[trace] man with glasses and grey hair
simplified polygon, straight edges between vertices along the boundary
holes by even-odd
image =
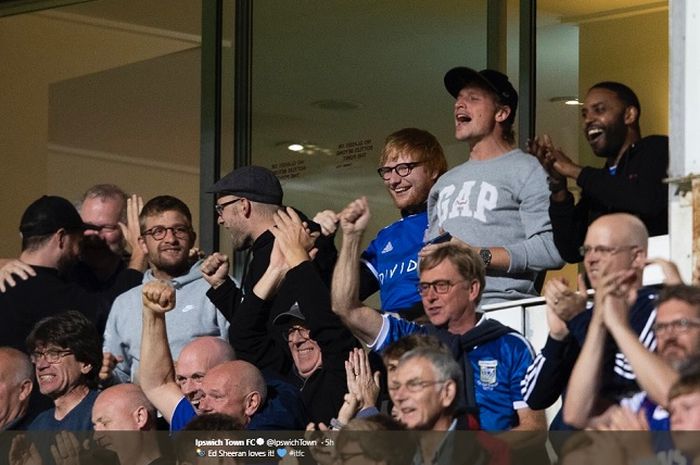
[[[594,308],[598,303],[589,302],[586,295],[586,285],[581,275],[578,292],[572,291],[564,278],[554,278],[548,282],[544,290],[547,306],[547,319],[549,326],[549,336],[544,348],[530,367],[522,384],[523,395],[530,408],[541,409],[549,407],[565,391],[564,410],[572,412],[571,407],[587,417],[593,412],[612,404],[630,392],[637,391],[636,375],[625,355],[608,336],[609,331]],[[636,339],[649,351],[657,345],[652,328],[656,312],[655,308],[658,289],[652,286],[642,287],[642,278],[647,256],[647,231],[641,220],[631,214],[617,213],[603,216],[593,222],[589,228],[581,251],[587,276],[591,286],[597,290],[608,283],[609,277],[624,273],[626,286],[630,291],[631,306],[628,313],[628,324],[633,330]],[[580,426],[582,420],[568,416],[565,424],[558,417],[552,424],[552,429],[567,429],[569,422],[573,421],[572,426]],[[569,380],[575,363],[581,366],[577,371],[589,381],[582,385]],[[598,373],[594,380],[591,373]]]
[[[206,296],[209,286],[200,273],[201,261],[191,264],[189,253],[195,243],[196,235],[192,227],[191,213],[185,203],[174,197],[165,195],[154,197],[145,204],[139,216],[141,230],[140,245],[150,264],[150,268],[145,274],[143,283],[158,279],[170,283],[176,290],[178,307],[168,314],[166,319],[171,352],[176,359],[182,349],[193,337],[209,335],[227,339],[229,324],[225,317],[218,311]],[[104,335],[104,351],[113,355],[118,363],[110,376],[111,366],[106,365],[101,374],[102,379],[114,382],[129,382],[137,379],[141,348],[142,317],[133,309],[142,307],[142,285],[131,289],[118,297],[112,306]]]
[[[405,425],[407,429],[425,432],[418,436],[418,442],[413,463],[432,464],[477,463],[490,463],[490,456],[477,440],[475,435],[463,436],[457,441],[452,431],[468,429],[466,423],[466,415],[460,414],[459,393],[465,377],[460,366],[450,354],[440,350],[427,347],[420,347],[407,352],[400,358],[392,380],[388,387],[398,421]],[[447,434],[434,434],[441,431]]]
[[[421,325],[378,312],[374,309],[363,305],[359,298],[358,287],[359,247],[370,216],[366,197],[352,202],[340,215],[340,224],[343,231],[342,245],[333,277],[332,292],[332,308],[357,338],[379,352],[398,339],[412,333],[433,334],[447,344],[465,372],[464,397],[468,408],[477,408],[481,428],[485,430],[537,430],[546,428],[544,413],[530,410],[524,402],[519,389],[520,382],[534,355],[528,342],[519,333],[495,321],[484,318],[483,314],[476,311],[485,282],[483,263],[476,251],[464,245],[452,243],[440,244],[421,257],[419,268],[420,281],[417,289],[430,324]]]

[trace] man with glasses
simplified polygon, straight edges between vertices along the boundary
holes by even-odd
[[[259,166],[246,166],[234,170],[219,180],[208,190],[216,195],[216,211],[218,215],[218,223],[229,231],[234,251],[247,251],[240,288],[229,276],[229,258],[217,252],[207,257],[203,263],[201,271],[211,287],[207,294],[213,303],[232,323],[244,297],[253,293],[253,289],[268,268],[275,238],[271,231],[274,227],[274,214],[283,208],[283,191],[280,181],[271,170]],[[284,281],[268,304],[269,313],[265,323],[267,332],[281,338],[280,330],[271,323],[276,316],[287,311],[298,299],[299,291]],[[321,236],[316,239],[315,246],[318,251],[312,263],[327,287],[330,283],[330,277],[337,254],[332,239]],[[296,211],[313,231],[319,231],[321,227]],[[230,341],[235,348],[237,339],[231,332]]]
[[[620,400],[620,406],[613,406],[599,416],[592,402],[568,404],[564,412],[566,419],[577,426],[598,428],[670,430],[670,422],[667,410],[669,393],[673,385],[679,378],[679,370],[684,364],[700,354],[700,290],[692,286],[680,285],[670,286],[661,291],[658,301],[656,320],[652,327],[656,338],[656,353],[652,352],[639,338],[629,322],[630,307],[625,291],[625,273],[612,273],[605,277],[606,281],[596,292],[604,295],[595,298],[602,306],[598,324],[604,325],[624,355],[635,374],[642,391]],[[595,388],[595,370],[586,374],[581,371],[596,368],[585,361],[575,367],[571,383],[574,389],[580,389],[579,383],[586,381]],[[632,424],[620,423],[619,417],[624,409],[632,413],[643,412],[644,419]]]
[[[98,394],[97,387],[98,375],[101,365],[102,355],[99,342],[99,337],[93,324],[88,321],[86,317],[73,310],[40,320],[27,338],[27,348],[35,368],[35,374],[41,394],[48,397],[53,401],[54,407],[38,415],[29,426],[27,430],[64,430],[81,431],[92,430],[91,411]]]
[[[388,345],[404,336],[414,333],[434,334],[449,346],[465,372],[464,397],[468,407],[478,407],[478,416],[481,427],[486,430],[531,430],[544,429],[546,425],[543,412],[535,412],[529,409],[522,399],[519,384],[534,355],[529,344],[521,335],[476,311],[484,285],[484,266],[476,251],[458,243],[448,243],[439,245],[422,257],[419,264],[420,281],[417,289],[430,324],[420,325],[386,314],[382,315],[375,310],[362,304],[358,297],[359,246],[370,215],[366,198],[354,200],[340,215],[340,224],[343,231],[342,245],[333,278],[332,291],[332,308],[356,337],[376,351],[381,352]]]
[[[548,210],[549,204],[545,171],[533,157],[516,148],[513,129],[518,101],[517,93],[506,75],[491,69],[479,71],[464,67],[456,67],[447,72],[444,77],[444,86],[455,99],[452,109],[456,139],[469,145],[469,159],[445,173],[432,188],[428,200],[429,228],[426,239],[435,239],[443,230],[476,250],[486,267],[486,280],[481,305],[525,298],[540,294],[536,283],[546,270],[560,267],[564,264],[554,244]]]
[[[404,128],[389,135],[386,139],[379,158],[380,166],[377,170],[394,204],[401,214],[401,219],[383,228],[370,243],[361,256],[360,300],[363,300],[379,290],[381,299],[381,311],[399,313],[404,318],[412,319],[424,315],[420,297],[415,291],[418,280],[417,269],[418,253],[423,246],[425,233],[428,226],[427,200],[430,190],[440,176],[447,171],[447,163],[441,145],[431,133],[417,128]],[[335,233],[339,215],[329,209],[317,214],[313,220],[322,225],[322,232],[327,235]]]
[[[84,222],[90,225],[91,229],[86,231],[80,260],[71,272],[71,278],[87,289],[101,290],[110,287],[118,279],[121,272],[128,267],[138,271],[145,270],[147,263],[141,248],[137,246],[138,235],[135,226],[137,216],[143,204],[141,197],[134,195],[130,197],[118,186],[111,184],[99,184],[89,188],[83,195],[79,208],[79,212]],[[130,256],[125,249],[127,242],[132,245]],[[134,228],[125,227],[133,223]],[[129,237],[125,237],[124,231],[128,232]]]
[[[528,405],[536,409],[544,409],[554,404],[561,394],[565,394],[563,404],[566,409],[568,402],[587,402],[595,398],[606,404],[614,403],[629,392],[638,390],[635,374],[625,356],[613,342],[608,339],[608,331],[595,316],[594,303],[587,300],[584,278],[580,277],[580,292],[570,290],[567,280],[556,278],[549,281],[544,290],[547,306],[547,319],[549,327],[549,336],[543,349],[529,368],[522,384],[523,395]],[[637,294],[629,312],[629,323],[634,330],[637,339],[650,351],[656,343],[652,329],[658,288],[652,286],[642,287],[643,270],[646,263],[648,238],[646,229],[640,220],[632,215],[619,213],[602,216],[591,224],[581,249],[587,278],[591,287],[597,290],[603,284],[606,275],[623,272],[629,274],[629,286]],[[600,382],[596,381],[595,395],[591,395],[592,386],[588,383],[582,391],[567,386],[579,354],[592,363],[589,370],[600,369]],[[552,422],[552,429],[568,429],[572,425],[568,426],[558,417]]]
[[[467,429],[464,415],[460,414],[459,393],[464,377],[459,365],[450,355],[441,350],[425,347],[410,350],[401,356],[388,388],[398,420],[409,430],[428,432],[443,432],[448,433],[443,435],[425,433],[417,436],[418,446],[413,460],[414,464],[492,463],[491,456],[481,445],[476,435],[463,435],[458,438],[450,432]]]
[[[68,272],[68,278],[89,292],[107,291],[126,279],[134,286],[139,284],[146,266],[146,260],[138,244],[138,224],[137,217],[143,202],[141,197],[133,194],[130,199],[125,192],[114,184],[99,184],[89,188],[84,194],[78,208],[80,216],[89,227],[85,231],[80,258]],[[23,280],[36,275],[32,267],[19,260],[10,260],[0,259],[3,266],[0,270],[0,292],[6,287],[12,287],[16,284],[13,275]],[[128,242],[132,253],[126,253],[125,247]]]
[[[196,336],[212,335],[227,339],[229,322],[213,305],[206,296],[209,286],[200,273],[201,261],[191,264],[189,254],[195,243],[196,235],[193,230],[190,209],[180,200],[171,196],[158,196],[146,202],[139,216],[141,235],[139,242],[142,250],[147,256],[151,268],[144,274],[144,282],[159,280],[169,283],[176,289],[179,307],[169,314],[167,319],[170,347],[174,356],[178,357],[183,346]],[[110,312],[104,335],[104,350],[115,357],[118,362],[111,377],[112,382],[126,382],[137,380],[140,352],[142,317],[133,309],[141,307],[143,285],[131,289],[116,299]],[[102,373],[103,377],[108,378],[107,373]]]

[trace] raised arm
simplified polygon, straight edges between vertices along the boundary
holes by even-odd
[[[629,321],[629,306],[620,297],[611,297],[603,312],[604,323],[620,349],[629,362],[636,376],[639,385],[659,406],[668,407],[668,394],[672,385],[679,379],[679,373],[674,369],[658,355],[652,352],[639,341],[639,336],[631,327]]]
[[[362,197],[352,202],[339,214],[340,224],[343,234],[341,248],[333,275],[331,293],[332,307],[334,311],[357,338],[366,344],[371,344],[376,338],[382,326],[382,317],[376,310],[366,306],[359,300],[359,266],[360,248],[362,237],[370,218],[369,206],[366,198]]]
[[[604,405],[599,394],[604,374],[602,369],[606,338],[608,333],[604,321],[605,307],[614,303],[618,297],[623,298],[628,306],[632,303],[637,291],[633,289],[636,272],[634,268],[610,273],[605,270],[596,289],[595,302],[593,313],[579,357],[574,367],[567,391],[567,397],[564,406],[564,422],[578,428],[583,428],[587,426],[595,426],[595,418],[606,410],[609,405]]]
[[[175,307],[175,290],[169,284],[159,281],[152,281],[145,284],[142,292],[143,310],[142,314],[143,324],[141,346],[141,361],[139,372],[138,381],[147,397],[162,414],[169,424],[176,406],[184,396],[175,381],[175,371],[167,337],[165,317],[166,313]]]

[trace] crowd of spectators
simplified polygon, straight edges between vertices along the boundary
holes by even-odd
[[[219,251],[204,255],[198,249],[189,206],[170,194],[145,201],[110,184],[91,186],[76,207],[60,196],[43,196],[28,206],[19,223],[23,246],[17,259],[3,259],[0,271],[0,308],[6,317],[0,328],[0,429],[10,431],[54,431],[51,441],[35,442],[22,435],[0,443],[0,452],[12,465],[85,462],[133,464],[206,463],[190,450],[178,448],[179,459],[161,451],[154,431],[165,430],[175,435],[202,430],[301,431],[317,435],[340,429],[335,448],[309,450],[314,463],[506,464],[527,459],[540,463],[553,455],[545,450],[546,430],[609,430],[674,431],[669,438],[637,448],[621,443],[615,445],[630,464],[676,451],[692,458],[698,446],[677,431],[700,429],[700,288],[683,284],[670,262],[664,285],[643,286],[649,236],[667,233],[666,177],[669,141],[663,136],[640,136],[641,105],[633,91],[619,82],[601,82],[590,88],[582,108],[584,134],[595,154],[606,159],[604,168],[578,166],[544,134],[532,139],[525,150],[515,147],[513,127],[519,98],[506,74],[460,67],[447,71],[443,83],[454,100],[455,138],[469,146],[465,161],[449,170],[440,142],[427,131],[408,127],[389,134],[379,156],[378,173],[400,217],[362,247],[372,211],[366,197],[353,198],[341,211],[323,210],[312,217],[286,204],[280,180],[268,169],[253,165],[236,169],[210,187],[219,224],[228,231],[235,251],[248,251],[241,280],[230,277],[230,259]],[[521,333],[488,317],[483,306],[540,295],[544,296],[549,332],[545,346],[534,348]],[[563,462],[599,453],[602,439],[594,434],[553,447]],[[542,281],[546,271],[582,260],[584,269],[575,285],[560,277]],[[408,439],[397,448],[379,440],[381,433],[397,433]],[[563,406],[549,426],[544,411],[560,398]],[[138,440],[127,440],[114,431],[139,431]],[[68,432],[95,431],[84,443]],[[379,291],[380,309],[363,301]],[[568,182],[582,188],[578,203]],[[455,431],[475,431],[466,440]]]

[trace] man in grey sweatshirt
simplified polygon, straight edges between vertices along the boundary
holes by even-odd
[[[477,250],[486,267],[486,285],[480,305],[523,298],[537,294],[534,283],[539,272],[561,267],[563,262],[554,244],[549,216],[549,194],[545,172],[535,158],[516,148],[513,126],[518,99],[517,93],[505,74],[492,70],[476,71],[465,66],[449,70],[444,79],[446,89],[456,98],[454,106],[455,138],[470,145],[470,155],[467,161],[444,174],[431,189],[428,201],[429,228],[425,239],[430,240],[446,232]]]
[[[201,261],[192,264],[189,258],[190,249],[194,246],[196,235],[193,230],[190,209],[180,200],[171,196],[158,196],[147,202],[140,213],[141,236],[139,241],[149,260],[150,268],[144,275],[144,283],[154,280],[169,282],[176,291],[177,308],[167,314],[166,321],[171,353],[176,360],[182,348],[195,337],[214,336],[227,340],[229,323],[205,295],[210,285],[203,279],[200,269]],[[141,349],[142,316],[141,316],[143,284],[122,294],[115,300],[109,315],[104,336],[105,365],[101,374],[102,380],[109,380],[108,370],[110,361],[118,362],[111,376],[111,382],[125,382],[134,381],[137,375]]]

